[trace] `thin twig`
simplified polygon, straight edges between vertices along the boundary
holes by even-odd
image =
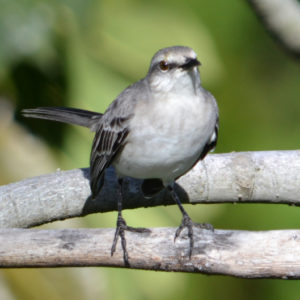
[[[248,1],[254,9],[257,14],[266,28],[276,40],[278,40],[284,48],[294,55],[300,58],[300,2],[296,0],[248,0]]]

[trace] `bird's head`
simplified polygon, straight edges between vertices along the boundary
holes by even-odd
[[[186,92],[186,89],[191,92],[197,92],[197,90],[200,85],[200,78],[198,68],[201,64],[197,59],[197,55],[191,48],[182,46],[172,46],[174,47],[165,48],[158,51],[152,58],[147,78],[152,91],[158,93],[177,93]]]

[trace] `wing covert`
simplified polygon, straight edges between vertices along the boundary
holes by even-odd
[[[110,165],[113,159],[123,145],[125,144],[127,135],[128,135],[129,131],[127,127],[125,127],[123,123],[125,119],[119,118],[115,118],[108,124],[101,124],[97,130],[93,142],[90,160],[90,181],[91,189],[93,197],[96,197],[100,190],[103,184],[103,177],[105,169]]]
[[[202,153],[200,155],[199,160],[205,159],[204,158],[209,151],[213,151],[215,148],[217,143],[219,127],[219,119],[217,118],[215,126],[214,131],[209,140],[204,147]]]

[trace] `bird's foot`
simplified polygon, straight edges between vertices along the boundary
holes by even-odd
[[[119,236],[121,239],[121,244],[123,252],[123,258],[125,266],[130,266],[129,262],[129,258],[126,246],[125,231],[128,231],[140,233],[149,233],[152,231],[146,228],[135,228],[127,225],[125,219],[121,216],[123,215],[119,214],[117,220],[117,225],[113,242],[111,250],[111,256],[113,256],[113,255],[116,250],[116,246]]]
[[[175,234],[174,241],[174,243],[179,236],[184,228],[187,228],[188,232],[188,237],[190,242],[189,253],[189,259],[191,259],[192,254],[194,246],[194,240],[193,231],[193,227],[196,227],[212,231],[214,231],[214,229],[212,225],[207,223],[196,223],[192,221],[188,214],[185,213],[183,216],[182,221],[180,225],[177,229]]]

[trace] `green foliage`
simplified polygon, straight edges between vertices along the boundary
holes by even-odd
[[[151,1],[125,0],[121,1],[95,0],[55,0],[0,0],[0,111],[8,101],[16,107],[17,123],[10,123],[0,114],[0,183],[21,179],[18,172],[26,161],[36,165],[36,175],[59,167],[67,169],[87,166],[92,137],[89,130],[35,120],[25,120],[19,117],[19,109],[28,107],[60,105],[77,107],[103,112],[110,102],[128,85],[145,75],[152,55],[160,48],[173,45],[186,45],[195,49],[202,64],[200,70],[203,83],[217,98],[220,109],[220,138],[216,152],[288,149],[299,148],[300,119],[299,82],[300,74],[299,63],[291,58],[273,41],[259,22],[245,1],[181,1],[177,0]],[[36,295],[43,295],[43,299],[99,299],[179,299],[184,298],[199,299],[273,299],[282,294],[288,299],[296,299],[297,291],[296,282],[281,282],[273,280],[252,281],[223,277],[94,268],[86,272],[83,281],[82,270],[76,269],[66,271],[62,280],[60,270],[12,270],[2,273],[9,290],[18,299],[38,299]],[[200,205],[187,208],[195,221],[211,222],[218,228],[228,228],[257,230],[287,228],[300,228],[299,209],[294,207],[253,205]],[[181,219],[177,207],[160,208],[125,211],[125,216],[130,225],[145,226],[176,226]],[[115,226],[115,213],[89,216],[71,225],[62,222],[61,226]],[[29,129],[41,138],[34,142],[34,151],[26,143],[33,138],[24,128]],[[37,156],[42,153],[49,158],[38,161]],[[64,279],[68,284],[62,285]]]

